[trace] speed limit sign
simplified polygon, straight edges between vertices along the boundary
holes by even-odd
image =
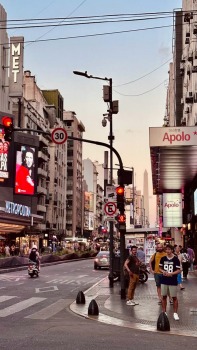
[[[65,143],[68,137],[67,133],[65,129],[58,127],[60,128],[55,128],[52,133],[51,135],[52,139],[53,142],[57,144],[61,144]]]

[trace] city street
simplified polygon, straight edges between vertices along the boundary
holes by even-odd
[[[27,276],[27,271],[20,271],[3,274],[0,275],[0,318],[1,340],[1,349],[19,349],[27,347],[31,349],[73,349],[77,350],[90,349],[129,349],[133,348],[138,349],[160,349],[162,344],[165,342],[165,349],[176,349],[178,345],[180,350],[197,345],[197,338],[171,335],[166,333],[148,332],[103,324],[94,320],[85,319],[71,312],[69,306],[75,299],[79,290],[85,291],[102,279],[107,276],[109,270],[93,270],[93,260],[86,261],[76,261],[58,265],[54,265],[47,267],[43,267],[39,278],[32,279]]]

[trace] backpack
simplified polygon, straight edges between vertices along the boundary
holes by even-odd
[[[154,253],[154,257],[152,261],[151,262],[151,267],[154,272],[155,266],[155,261],[156,253]]]

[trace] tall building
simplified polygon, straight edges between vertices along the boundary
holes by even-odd
[[[9,92],[8,85],[9,87],[8,68],[8,64],[9,44],[8,37],[6,29],[7,23],[7,14],[4,9],[2,5],[0,3],[0,111],[5,112],[10,112],[11,108],[9,98]]]
[[[67,192],[66,209],[67,213],[66,230],[66,235],[72,237],[83,236],[84,214],[84,196],[83,181],[82,160],[82,156],[83,142],[76,140],[70,140],[68,139],[67,143],[68,147],[67,158]],[[75,112],[71,111],[63,111],[63,120],[68,136],[76,137],[77,138],[82,139],[85,128],[82,122],[77,119]]]

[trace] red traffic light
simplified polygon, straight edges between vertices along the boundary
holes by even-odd
[[[3,117],[2,120],[3,126],[8,127],[12,126],[13,122],[12,118],[11,118],[7,116]]]
[[[126,222],[126,215],[122,214],[119,214],[116,219],[117,219],[118,223],[122,223],[121,224]]]
[[[122,196],[120,195],[124,196],[124,187],[122,186],[118,186],[116,189],[116,191],[117,195]]]

